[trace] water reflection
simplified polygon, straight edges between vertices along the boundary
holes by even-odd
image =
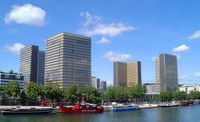
[[[164,122],[168,122],[170,121],[174,122],[178,122],[179,120],[180,113],[179,110],[180,110],[179,107],[171,107],[169,108],[158,108],[156,112],[155,110],[156,114],[155,119],[155,122],[162,122],[160,121]]]
[[[128,112],[118,112],[114,113],[110,112],[106,112],[98,114],[66,114],[46,115],[29,115],[9,116],[4,116],[0,115],[0,122],[185,122],[194,121],[198,122],[199,120],[200,110],[200,106],[192,106],[188,107],[178,107],[166,108],[146,109],[138,111]]]

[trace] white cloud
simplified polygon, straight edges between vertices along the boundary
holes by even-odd
[[[7,46],[6,45],[6,49],[10,52],[15,54],[19,54],[20,53],[20,49],[25,47],[23,44],[19,43],[14,43],[14,44]]]
[[[184,74],[180,74],[179,76],[179,80],[184,80],[188,77]]]
[[[196,78],[200,78],[200,72],[195,72],[197,73],[194,73],[193,77]]]
[[[92,15],[88,12],[82,12],[81,11],[80,16],[84,17],[84,20],[82,24],[84,25],[82,26],[87,26],[98,23],[101,19],[101,17],[93,15]]]
[[[28,25],[39,26],[39,27],[44,25],[45,23],[46,12],[42,9],[36,6],[34,6],[30,4],[25,4],[23,5],[16,5],[12,6],[12,10],[7,14],[5,18],[5,22],[8,23],[15,22],[19,24],[24,24]]]
[[[87,27],[84,31],[83,29],[83,33],[89,36],[93,36],[98,35],[108,36],[112,37],[117,36],[124,32],[128,32],[134,30],[135,28],[131,26],[128,26],[122,23],[116,23],[106,24],[98,23],[95,27],[91,28],[88,29]]]
[[[196,39],[200,39],[200,30],[197,31],[193,33],[193,34],[188,37],[188,39],[192,40]]]
[[[152,57],[151,58],[152,61],[156,61],[157,56],[154,56]]]
[[[176,53],[185,52],[189,51],[190,48],[186,45],[184,44],[181,45],[172,49],[172,51]]]
[[[89,12],[82,12],[81,15],[82,16],[84,17],[84,21],[82,26],[80,30],[80,32],[88,36],[95,36],[97,35],[108,36],[112,37],[117,36],[123,33],[124,32],[128,32],[136,29],[135,27],[122,23],[114,23],[106,24],[101,22],[101,17],[91,15]]]
[[[104,37],[103,37],[98,41],[97,42],[97,43],[102,44],[106,44],[110,43],[110,40]]]
[[[112,52],[114,51],[110,51],[106,53],[103,57],[108,60],[111,61],[121,61],[129,59],[132,57],[130,54],[118,53]]]

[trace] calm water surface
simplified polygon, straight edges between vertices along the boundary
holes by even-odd
[[[15,116],[4,116],[0,115],[0,122],[200,122],[200,105],[196,105],[198,106],[180,107],[164,108],[146,109],[138,111],[130,112],[119,112],[117,113],[105,112],[101,114],[66,114],[46,115],[27,115],[19,116],[21,115]]]

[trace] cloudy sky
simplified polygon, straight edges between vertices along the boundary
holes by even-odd
[[[61,32],[67,32],[90,36],[92,39],[92,75],[100,77],[103,80],[107,80],[111,85],[113,80],[112,61],[134,61],[138,60],[142,62],[142,77],[143,83],[155,81],[155,67],[154,58],[161,53],[170,53],[178,56],[179,83],[200,83],[200,17],[198,14],[200,10],[200,1],[176,0],[168,0],[166,1],[156,0],[86,0],[58,0],[53,0],[49,1],[45,0],[34,0],[30,1],[18,0],[13,0],[11,1],[0,1],[0,57],[0,70],[4,71],[8,71],[12,69],[17,72],[19,71],[19,50],[25,46],[32,44],[39,45],[41,50],[45,50],[45,40],[54,35]]]

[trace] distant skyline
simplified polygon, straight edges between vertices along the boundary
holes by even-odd
[[[1,6],[0,9],[0,54],[1,58],[0,63],[0,70],[5,71],[14,70],[15,72],[19,72],[19,50],[25,46],[33,44],[39,46],[41,50],[45,50],[45,40],[61,32],[66,32],[89,36],[92,40],[92,75],[108,81],[108,84],[113,84],[113,61],[141,61],[142,73],[142,83],[155,82],[155,64],[154,59],[161,53],[168,53],[178,55],[178,67],[179,83],[183,83],[200,84],[200,59],[199,55],[200,49],[200,16],[197,14],[200,9],[199,5],[200,1],[176,0],[163,1],[157,0],[108,0],[110,1],[102,0],[95,1],[89,0],[62,0],[58,1],[54,0],[49,1],[29,0],[14,0],[12,1],[0,1]]]

